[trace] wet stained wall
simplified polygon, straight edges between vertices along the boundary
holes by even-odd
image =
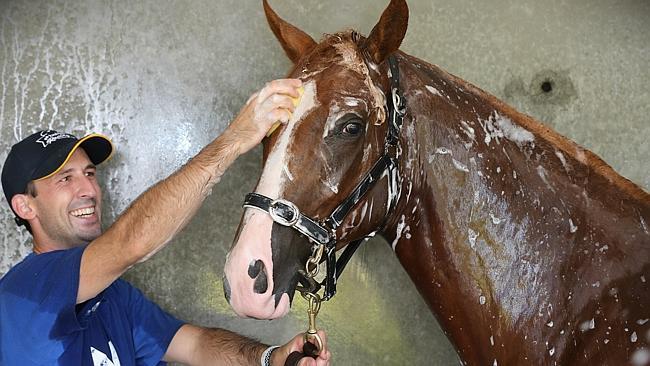
[[[4,161],[10,145],[38,129],[54,128],[81,135],[94,130],[112,136],[118,153],[102,167],[101,177],[106,194],[106,224],[110,224],[143,190],[171,173],[222,131],[251,93],[267,81],[283,76],[290,65],[266,24],[260,0],[119,1],[115,0],[63,1],[0,1],[0,161]],[[650,186],[650,144],[650,2],[643,0],[468,1],[412,0],[410,25],[402,49],[470,81],[594,151],[625,176],[648,190]],[[235,330],[270,343],[281,343],[306,327],[305,303],[298,300],[289,316],[276,322],[236,319],[223,297],[221,278],[224,260],[240,217],[242,196],[254,187],[260,170],[260,148],[236,161],[186,229],[157,256],[129,271],[125,276],[171,313],[188,321]],[[456,365],[456,355],[386,243],[374,238],[356,255],[340,282],[340,294],[323,308],[317,322],[330,332],[330,342],[337,365]],[[354,28],[367,35],[388,1],[364,1],[273,0],[272,4],[279,14],[318,39],[322,33]],[[0,212],[0,275],[30,251],[30,237],[15,228],[7,205]]]

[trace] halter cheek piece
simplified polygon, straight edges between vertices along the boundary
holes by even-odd
[[[293,228],[308,238],[314,247],[325,246],[326,262],[326,276],[322,283],[317,283],[312,280],[311,286],[303,291],[315,293],[324,285],[323,300],[329,300],[336,292],[336,282],[351,257],[360,245],[367,237],[350,242],[336,261],[336,231],[350,211],[386,173],[388,177],[388,187],[389,205],[387,209],[387,216],[395,206],[399,197],[398,155],[400,154],[399,139],[399,133],[405,112],[405,101],[399,89],[399,71],[396,57],[391,55],[388,59],[389,65],[389,80],[391,97],[387,99],[385,107],[388,118],[388,131],[386,136],[384,153],[346,199],[340,203],[334,211],[325,220],[317,221],[303,214],[294,203],[283,199],[273,199],[257,193],[250,193],[246,195],[243,206],[257,209],[267,212],[275,222],[281,225]]]

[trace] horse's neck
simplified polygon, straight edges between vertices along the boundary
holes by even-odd
[[[543,341],[564,328],[575,327],[591,299],[600,297],[612,283],[630,275],[643,277],[650,254],[650,201],[648,194],[618,175],[595,156],[528,117],[518,113],[480,90],[424,63],[403,65],[401,73],[409,112],[402,130],[404,145],[401,172],[404,179],[399,206],[384,234],[444,327],[456,340],[470,337],[499,348],[499,337],[527,334]]]

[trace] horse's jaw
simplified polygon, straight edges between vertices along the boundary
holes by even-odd
[[[228,254],[224,270],[224,285],[225,295],[236,314],[241,317],[247,317],[259,319],[271,319],[280,318],[286,315],[290,309],[290,299],[287,293],[274,294],[273,263],[271,249],[271,234],[273,222],[268,215],[259,211],[249,209],[245,214],[237,240]]]

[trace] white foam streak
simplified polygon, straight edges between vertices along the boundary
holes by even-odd
[[[303,84],[304,92],[297,107],[287,125],[281,132],[278,141],[269,155],[266,163],[259,183],[256,192],[267,196],[274,199],[278,198],[286,182],[282,175],[283,167],[287,167],[287,151],[294,132],[299,123],[307,113],[317,106],[316,91],[316,82],[312,80]]]

